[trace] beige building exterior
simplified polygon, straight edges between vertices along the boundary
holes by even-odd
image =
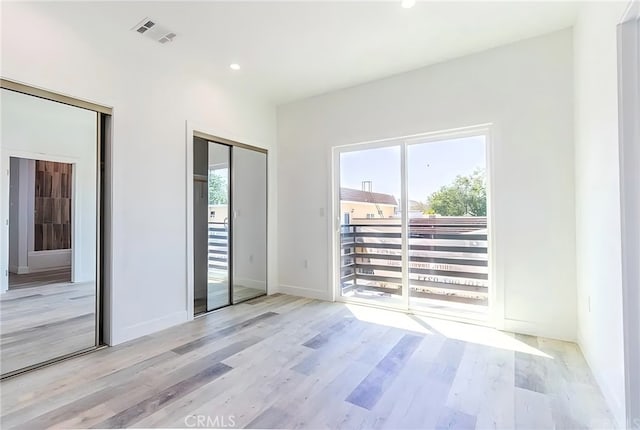
[[[372,203],[348,201],[341,201],[341,214],[350,214],[350,219],[359,218],[385,218],[383,219],[391,218],[395,215],[397,206],[382,204],[377,205]]]
[[[208,205],[209,214],[208,218],[210,223],[221,223],[228,222],[228,204],[220,204],[216,205]]]
[[[397,215],[398,203],[394,195],[346,188],[341,188],[341,214],[343,223],[350,223],[354,219],[389,219]]]

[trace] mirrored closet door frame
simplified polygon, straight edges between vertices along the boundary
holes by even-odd
[[[188,149],[187,154],[187,173],[188,181],[187,200],[188,214],[187,227],[188,291],[190,314],[194,317],[199,317],[214,311],[268,294],[268,282],[267,278],[268,266],[268,255],[267,251],[268,237],[268,179],[268,150],[239,142],[205,133],[194,129],[187,136]],[[194,195],[194,179],[197,175],[194,166],[194,151],[196,140],[202,140],[207,142],[207,152],[212,144],[229,148],[228,199],[227,265],[228,275],[227,281],[228,291],[228,303],[209,309],[208,303],[204,312],[197,312],[195,304],[196,286],[196,255],[194,247],[197,228],[194,217],[195,206]],[[264,235],[265,242],[264,247],[264,279],[265,283],[264,292],[239,301],[235,290],[236,284],[234,265],[234,257],[237,252],[237,248],[234,243],[235,236],[234,231],[236,214],[237,210],[234,206],[235,194],[237,190],[235,177],[238,173],[235,168],[234,157],[235,151],[248,150],[258,154],[264,154],[264,183],[255,185],[264,187],[264,224],[265,228]]]
[[[103,348],[108,340],[108,334],[105,330],[106,323],[110,310],[109,303],[105,301],[106,281],[109,275],[108,266],[110,250],[106,245],[110,236],[110,210],[111,206],[110,193],[110,162],[112,108],[29,85],[0,77],[0,89],[18,93],[95,112],[97,120],[96,129],[96,225],[95,322],[95,341],[92,346],[85,348],[6,372],[0,375],[0,379],[4,379]],[[4,152],[0,154],[2,166],[8,168],[9,157],[17,157],[21,158],[24,154],[17,154],[12,151]],[[3,268],[3,284],[8,282],[8,272],[5,268],[9,253],[4,251],[2,264]],[[46,154],[40,154],[33,159],[49,160]],[[8,219],[2,221],[4,228],[8,228]],[[8,186],[8,182],[2,186]]]

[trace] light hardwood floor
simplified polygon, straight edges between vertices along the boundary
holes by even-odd
[[[411,428],[416,429],[451,428],[470,429],[613,428],[611,417],[576,344],[501,332],[491,329],[363,307],[276,295],[230,307],[193,321],[143,338],[67,361],[1,382],[1,428],[144,427],[188,427],[200,423],[220,427],[273,428]]]

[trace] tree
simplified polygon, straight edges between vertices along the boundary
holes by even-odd
[[[431,195],[428,200],[430,209],[437,214],[444,216],[486,216],[486,185],[484,169],[476,169],[473,173],[467,176],[458,175],[453,182],[453,183],[442,187]]]
[[[434,214],[435,213],[431,207],[428,200],[426,201],[419,201],[415,203],[411,209],[414,210],[419,211],[426,215]]]
[[[209,205],[222,205],[228,203],[228,191],[227,180],[226,176],[219,175],[211,171],[208,177],[209,199]]]

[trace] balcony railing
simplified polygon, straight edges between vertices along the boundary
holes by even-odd
[[[228,229],[226,224],[221,222],[208,222],[208,263],[209,271],[221,270],[226,272],[228,269]]]
[[[409,227],[408,256],[409,264],[409,293],[412,300],[426,299],[481,306],[486,306],[488,302],[488,266],[486,217],[439,217],[411,219]],[[402,254],[401,227],[397,220],[360,220],[355,224],[343,225],[341,232],[341,276],[342,294],[346,296],[362,294],[385,296],[400,296],[402,292]]]

